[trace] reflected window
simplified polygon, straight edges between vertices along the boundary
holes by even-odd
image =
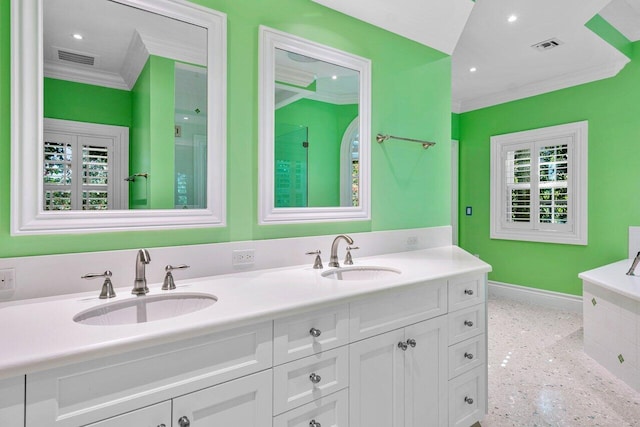
[[[357,116],[351,123],[344,134],[341,145],[341,175],[340,179],[341,191],[341,206],[359,206],[360,202],[360,143],[359,120]]]

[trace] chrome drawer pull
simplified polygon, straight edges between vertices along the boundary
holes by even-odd
[[[312,337],[316,338],[320,336],[322,331],[316,328],[311,328],[309,332]]]
[[[474,400],[471,397],[465,396],[464,401],[468,404],[470,405],[473,404]]]
[[[321,380],[321,376],[316,374],[317,373],[311,373],[309,377],[310,381],[314,384],[318,384]]]
[[[187,416],[183,416],[177,420],[180,427],[189,427],[190,425],[190,421]]]
[[[309,422],[309,427],[321,427],[321,423],[318,422],[314,419]]]
[[[471,289],[465,289],[464,292],[464,294],[469,295],[469,296],[474,295],[474,291]]]
[[[470,360],[472,360],[474,357],[475,356],[471,353],[465,352],[464,357]]]
[[[473,322],[469,320],[465,320],[464,323],[464,325],[469,327],[473,327],[474,323]]]

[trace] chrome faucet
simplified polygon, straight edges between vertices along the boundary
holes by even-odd
[[[640,252],[638,252],[630,268],[626,274],[626,275],[635,276],[634,271],[640,261]]]
[[[151,259],[149,253],[146,249],[140,249],[137,254],[136,259],[136,265],[135,267],[136,275],[133,288],[132,290],[132,294],[140,296],[140,295],[144,295],[149,292],[146,279],[145,272],[145,265],[150,263]]]
[[[354,243],[353,239],[347,235],[340,234],[336,237],[332,243],[330,256],[329,267],[340,267],[337,255],[338,242],[342,239],[346,241],[350,246]]]

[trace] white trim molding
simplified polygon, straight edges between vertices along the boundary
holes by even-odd
[[[490,238],[564,244],[584,245],[588,244],[588,206],[587,202],[588,160],[588,121],[578,122],[507,134],[491,137],[491,158],[490,191],[491,195],[490,226]],[[557,165],[558,160],[540,165],[541,152],[563,146],[564,158],[564,167]],[[539,189],[551,189],[550,211],[553,219],[545,221],[540,221],[542,200]],[[547,177],[560,172],[563,168],[567,177],[564,181],[552,179],[544,180],[540,177],[540,170],[547,170]],[[519,155],[528,153],[529,164],[517,165]],[[555,198],[556,190],[562,185],[566,190],[563,200]],[[529,209],[527,213],[521,209],[519,213],[516,207]],[[564,219],[559,215],[564,206]]]
[[[582,313],[582,297],[580,296],[545,290],[500,282],[488,281],[488,292],[489,296],[499,297],[525,303],[547,307],[575,313]]]

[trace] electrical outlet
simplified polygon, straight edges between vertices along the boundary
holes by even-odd
[[[0,270],[0,292],[4,291],[7,292],[15,290],[15,270],[12,268],[8,269],[4,269]]]
[[[416,236],[409,236],[411,237],[407,237],[406,244],[407,248],[413,248],[417,246],[418,244],[418,237]]]
[[[255,261],[255,249],[245,249],[241,250],[232,250],[232,266],[245,265],[253,265]]]

